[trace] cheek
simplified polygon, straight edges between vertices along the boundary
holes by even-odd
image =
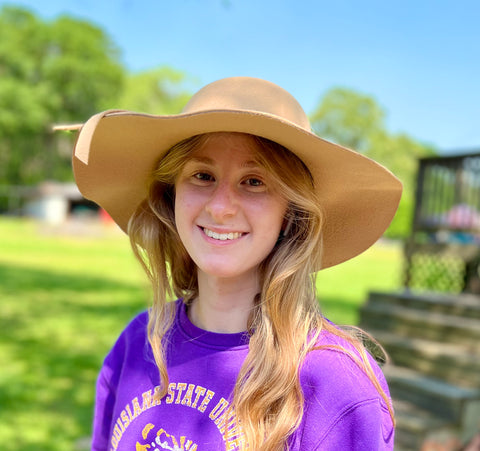
[[[175,221],[178,232],[183,242],[185,237],[185,233],[192,228],[194,221],[197,216],[202,204],[201,199],[199,195],[181,186],[180,185],[176,191],[175,200],[175,206],[174,210],[175,216]]]
[[[281,231],[287,209],[287,202],[282,200],[278,200],[273,202],[258,203],[250,212],[251,217],[258,221],[265,233],[269,235],[275,235]]]
[[[186,209],[198,208],[202,205],[203,199],[202,192],[195,188],[187,185],[180,184],[176,190],[175,203],[176,209],[179,205],[179,208]]]
[[[175,205],[174,209],[175,221],[176,227],[182,241],[184,241],[184,230],[186,226],[187,218],[187,214],[189,210],[185,205],[184,193],[180,190],[177,190],[175,197]]]
[[[192,207],[193,202],[192,197],[187,190],[185,190],[182,186],[178,186],[176,190],[175,199],[175,218],[179,217],[183,217]]]

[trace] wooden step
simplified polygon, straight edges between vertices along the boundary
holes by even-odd
[[[469,346],[473,350],[480,350],[480,319],[454,316],[423,310],[418,310],[407,307],[380,303],[368,303],[362,307],[360,326],[368,331],[375,330],[392,332],[405,337],[411,336],[422,339],[451,343],[459,343]]]
[[[426,376],[417,371],[406,368],[390,365],[386,365],[383,370],[388,382],[391,394],[394,400],[401,400],[409,402],[424,410],[429,411],[438,418],[457,424],[464,428],[464,422],[469,422],[472,418],[465,418],[465,415],[472,415],[476,416],[477,422],[480,417],[480,389],[474,389],[459,387],[431,377]]]
[[[431,412],[423,409],[414,404],[407,401],[395,400],[393,402],[394,406],[396,423],[395,436],[395,451],[404,450],[420,450],[424,442],[429,435],[436,432],[454,429],[451,422],[437,416]]]
[[[360,326],[375,337],[386,350],[393,362],[383,367],[389,386],[396,412],[397,424],[395,450],[400,451],[425,449],[427,443],[454,443],[467,443],[480,427],[480,296],[466,294],[454,295],[431,293],[414,293],[405,291],[400,293],[370,293],[368,301],[362,308],[360,314]]]
[[[458,451],[466,449],[472,451],[478,448],[465,448],[466,444],[471,442],[473,437],[478,433],[478,423],[480,416],[477,415],[470,424],[459,425],[445,420],[439,417],[430,411],[420,408],[416,405],[407,401],[393,399],[393,403],[395,412],[396,423],[395,434],[395,451],[418,451],[453,450]]]
[[[370,332],[386,350],[393,364],[417,370],[427,375],[465,387],[480,388],[480,351],[472,346],[453,343],[444,343],[413,337],[402,336],[390,332],[374,330]]]
[[[464,293],[460,294],[448,294],[429,292],[414,292],[407,290],[400,292],[389,293],[381,292],[370,292],[369,295],[368,303],[379,303],[407,307],[411,307],[420,310],[427,310],[433,312],[469,318],[475,318],[480,319],[480,296],[478,295]]]

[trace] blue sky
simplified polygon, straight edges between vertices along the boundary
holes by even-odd
[[[338,0],[43,0],[0,1],[0,6],[6,3],[26,6],[47,20],[64,13],[92,21],[104,29],[121,49],[124,63],[132,72],[168,65],[185,72],[194,78],[196,87],[226,76],[245,75],[268,79],[284,87],[297,98],[308,113],[312,112],[325,91],[335,86],[349,87],[374,97],[387,113],[387,126],[391,132],[406,132],[418,140],[435,145],[442,153],[480,150],[480,2],[472,0],[461,1],[405,0],[400,2]]]

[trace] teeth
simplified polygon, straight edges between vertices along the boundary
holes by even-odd
[[[215,239],[220,240],[232,240],[240,238],[243,234],[240,232],[233,232],[221,234],[210,230],[205,228],[203,229],[204,233],[208,236]]]

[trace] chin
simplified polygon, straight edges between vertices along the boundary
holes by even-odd
[[[224,268],[218,269],[220,268],[216,268],[212,269],[209,269],[202,271],[209,276],[222,279],[230,279],[238,277],[240,277],[245,274],[244,272],[240,272]]]
[[[207,265],[199,267],[200,271],[211,277],[222,279],[231,279],[247,277],[256,274],[256,268],[241,268],[229,266],[222,264],[218,265]]]

